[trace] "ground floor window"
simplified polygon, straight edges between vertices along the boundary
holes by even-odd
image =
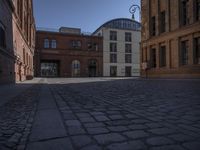
[[[166,65],[166,47],[165,46],[161,46],[160,49],[160,55],[159,53],[160,57],[160,67],[165,67]]]
[[[156,48],[155,50],[154,48],[150,50],[150,64],[152,68],[156,68]]]
[[[117,66],[110,66],[110,76],[112,77],[116,77],[117,75]]]
[[[194,40],[194,64],[200,64],[200,37],[196,38]]]
[[[72,62],[72,77],[79,77],[80,75],[80,61],[76,60],[75,60],[73,61]]]
[[[188,63],[188,41],[182,41],[180,45],[180,64],[183,65],[187,65]]]

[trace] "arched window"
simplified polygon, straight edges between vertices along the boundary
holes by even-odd
[[[80,75],[80,61],[76,60],[75,60],[73,61],[72,62],[72,77],[79,77]]]
[[[44,48],[49,48],[49,40],[48,39],[44,39]]]
[[[4,28],[3,24],[0,23],[0,47],[5,48],[6,48],[6,40],[5,27]]]

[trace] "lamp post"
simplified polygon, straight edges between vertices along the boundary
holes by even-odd
[[[141,21],[141,9],[139,5],[134,4],[129,8],[129,12],[132,14],[132,19],[135,20],[135,14],[138,9],[139,13],[139,21]]]

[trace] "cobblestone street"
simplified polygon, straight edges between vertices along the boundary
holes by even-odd
[[[156,79],[158,80],[144,79],[97,78],[53,79],[49,78],[39,80],[40,84],[34,84],[27,89],[26,92],[21,93],[8,101],[0,107],[0,150],[200,150],[200,80],[190,79],[181,80],[171,79],[166,80]]]

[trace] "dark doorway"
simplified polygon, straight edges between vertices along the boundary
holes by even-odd
[[[57,60],[46,60],[48,61],[43,60],[42,62],[41,60],[41,76],[44,77],[58,77],[59,75],[59,70],[60,62]]]
[[[131,67],[130,66],[126,66],[125,69],[125,76],[127,77],[131,77]]]
[[[112,77],[116,77],[117,75],[117,66],[110,66],[110,76]]]
[[[97,64],[96,60],[89,60],[88,70],[89,74],[89,77],[96,77],[97,75],[96,70],[97,72]]]

